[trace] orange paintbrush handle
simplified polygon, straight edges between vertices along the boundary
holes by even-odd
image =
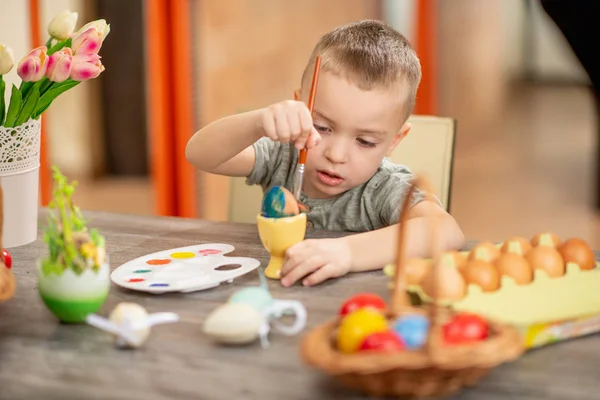
[[[321,61],[321,57],[322,56],[318,55],[315,60],[315,65],[311,87],[308,103],[308,109],[312,116],[312,114],[314,107],[319,74],[320,70]],[[301,150],[299,157],[299,164],[305,164],[308,150],[305,148]]]
[[[306,161],[308,150],[305,148],[301,150],[299,156],[299,164],[305,164],[306,162]]]
[[[294,196],[299,200],[302,189],[304,172],[304,170],[308,151],[305,146],[305,148],[301,150],[299,156],[298,169],[296,173],[296,181],[294,191]],[[320,68],[321,61],[321,57],[322,56],[318,55],[315,60],[315,65],[312,82],[310,94],[309,93],[308,108],[311,115],[313,111],[316,92],[318,79]]]

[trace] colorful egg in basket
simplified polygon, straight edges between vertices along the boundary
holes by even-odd
[[[306,363],[325,372],[349,388],[374,396],[394,396],[421,397],[449,395],[475,383],[495,367],[518,358],[524,351],[523,341],[518,331],[511,325],[496,322],[473,313],[454,312],[436,302],[437,284],[432,285],[434,294],[432,303],[422,306],[411,306],[406,288],[408,271],[403,249],[404,244],[404,216],[399,225],[400,230],[397,261],[391,302],[384,308],[376,295],[358,294],[359,299],[353,298],[347,300],[336,317],[314,329],[304,336],[301,345],[301,356]],[[415,181],[403,205],[403,217],[417,185],[424,183],[422,178]],[[436,277],[441,271],[437,268],[441,263],[434,263],[431,271]],[[353,303],[356,307],[346,307]]]

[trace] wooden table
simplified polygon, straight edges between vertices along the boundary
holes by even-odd
[[[339,387],[319,372],[304,365],[297,352],[300,336],[288,337],[275,332],[270,335],[271,348],[265,351],[257,344],[242,348],[228,348],[214,345],[200,333],[203,319],[241,286],[258,285],[258,276],[253,273],[211,290],[187,294],[151,295],[125,290],[113,285],[108,299],[99,313],[106,316],[118,302],[131,301],[141,304],[150,312],[169,311],[177,312],[183,320],[176,324],[155,327],[144,347],[135,351],[115,349],[110,335],[87,325],[64,325],[57,322],[37,296],[34,262],[45,250],[41,237],[35,243],[12,250],[18,286],[14,299],[0,305],[0,399],[237,399],[315,399],[362,398]],[[463,392],[454,398],[483,400],[506,399],[600,399],[600,336],[595,335],[529,352],[516,362],[500,367],[475,387]],[[258,258],[265,265],[268,255],[261,245],[254,225],[217,223],[195,220],[119,215],[90,212],[85,215],[106,236],[113,268],[131,259],[155,251],[194,244],[220,242],[233,244],[237,249],[231,254]],[[387,279],[379,271],[351,275],[310,288],[301,287],[283,288],[275,281],[270,281],[270,288],[275,298],[301,300],[307,308],[309,329],[333,316],[344,299],[359,291],[371,291],[387,297]],[[307,237],[318,237],[326,234],[309,231]],[[43,210],[39,221],[46,221]]]

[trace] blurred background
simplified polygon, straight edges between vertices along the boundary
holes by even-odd
[[[457,122],[451,210],[470,240],[503,240],[512,235],[530,236],[541,231],[554,231],[562,237],[579,236],[600,248],[598,213],[598,113],[588,77],[567,42],[537,0],[300,0],[177,0],[0,0],[0,42],[12,47],[18,60],[32,46],[32,23],[37,24],[44,43],[47,37],[46,26],[54,15],[65,8],[80,13],[78,27],[92,19],[105,18],[112,26],[101,52],[106,69],[101,76],[59,96],[45,116],[47,162],[58,165],[66,175],[81,182],[75,199],[82,209],[154,215],[172,215],[219,220],[227,220],[228,179],[194,172],[184,158],[185,141],[200,127],[218,118],[290,98],[317,38],[337,25],[361,18],[382,19],[406,35],[414,43],[423,61],[425,86],[417,112],[455,118]]]

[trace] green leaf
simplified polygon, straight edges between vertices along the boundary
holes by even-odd
[[[22,103],[21,93],[15,85],[13,84],[12,88],[11,97],[10,103],[8,109],[5,122],[5,127],[14,127],[14,123],[16,119],[21,108],[21,101]]]
[[[34,86],[34,82],[28,81],[22,81],[19,89],[21,93],[22,97],[28,96],[27,95],[30,89]]]
[[[5,115],[5,83],[1,75],[0,77],[0,126],[3,126],[3,123]]]
[[[54,86],[55,82],[54,82],[50,80],[46,77],[44,77],[38,84],[40,96],[42,95]]]
[[[74,87],[80,83],[79,81],[74,81],[69,79],[56,85],[42,95],[37,105],[37,109],[32,116],[32,118],[36,118],[44,112],[51,104],[54,99],[64,92]]]
[[[36,109],[38,102],[40,98],[38,89],[35,85],[27,96],[24,102],[20,112],[15,122],[15,126],[21,125],[30,119],[32,115]]]

